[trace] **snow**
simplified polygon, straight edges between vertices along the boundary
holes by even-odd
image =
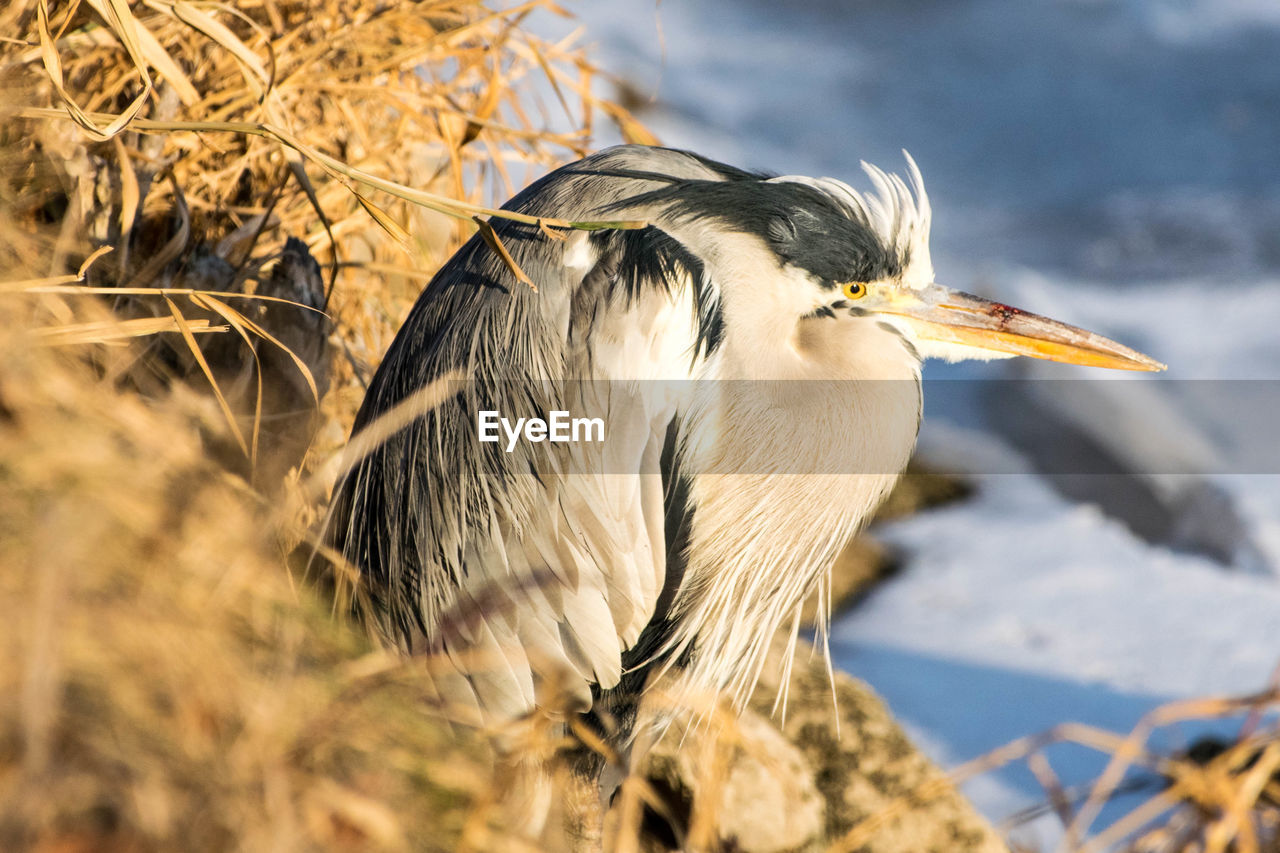
[[[1017,455],[994,438],[941,424],[933,425],[924,437],[921,455],[956,468],[962,458],[979,488],[972,499],[877,528],[877,536],[909,556],[909,569],[875,593],[867,603],[838,624],[833,637],[838,651],[865,643],[1098,684],[1159,697],[1205,693],[1241,693],[1260,688],[1280,656],[1280,586],[1271,577],[1229,572],[1207,559],[1152,547],[1091,506],[1071,504],[1032,474],[984,474],[972,464],[990,454]]]
[[[1108,334],[1171,365],[1163,377],[1115,375],[1050,366],[929,366],[921,456],[937,466],[964,471],[977,488],[969,500],[880,527],[874,532],[903,555],[903,570],[836,624],[832,644],[836,664],[879,690],[925,751],[950,768],[1014,739],[1072,720],[1123,732],[1165,701],[1211,694],[1245,694],[1263,688],[1280,658],[1280,179],[1274,141],[1280,137],[1280,4],[1267,0],[968,0],[944,4],[822,0],[780,5],[754,0],[577,4],[599,62],[654,100],[640,116],[664,141],[747,167],[859,180],[859,159],[901,171],[903,147],[919,160],[935,211],[934,257],[940,281]],[[1079,379],[1079,403],[1060,386],[1063,411],[1093,425],[1136,477],[1180,485],[1210,484],[1223,497],[1257,568],[1241,572],[1205,555],[1144,539],[1096,505],[1064,498],[1038,470],[1034,449],[1016,444],[969,380],[1011,377]],[[965,790],[994,821],[1045,798],[1029,772],[1011,767],[971,782]],[[1053,766],[1070,783],[1087,780],[1102,764],[1084,749],[1054,749]],[[1041,818],[1017,836],[1042,849],[1056,842],[1054,820]],[[1165,735],[1165,746],[1186,745],[1204,726],[1180,726]],[[1101,381],[1143,384],[1100,388]]]

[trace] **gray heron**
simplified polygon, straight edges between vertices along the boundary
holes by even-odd
[[[908,463],[919,428],[922,360],[1027,356],[1111,368],[1152,371],[1162,364],[1099,335],[936,284],[929,254],[930,209],[919,171],[909,157],[907,180],[863,164],[873,188],[860,193],[841,181],[748,172],[683,150],[627,145],[601,151],[544,176],[512,199],[505,208],[537,217],[643,220],[648,227],[551,235],[537,226],[494,218],[492,225],[510,260],[477,234],[428,283],[376,372],[355,425],[357,432],[440,376],[464,376],[450,399],[398,430],[354,465],[336,487],[328,530],[330,542],[360,572],[372,622],[385,640],[407,651],[436,653],[445,661],[440,691],[488,721],[518,718],[545,701],[553,686],[568,696],[570,710],[595,718],[615,743],[626,743],[647,678],[668,669],[683,690],[727,693],[741,705],[757,680],[771,636],[782,626],[797,632],[797,612],[850,536],[870,517]],[[608,435],[601,446],[543,441],[528,432],[493,443],[477,439],[479,412],[528,417],[556,411],[602,413]],[[510,259],[534,281],[536,290],[517,280]]]

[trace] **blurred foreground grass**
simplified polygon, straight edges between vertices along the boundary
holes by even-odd
[[[207,459],[198,436],[200,423],[219,416],[205,401],[184,394],[159,406],[113,389],[61,351],[34,343],[23,321],[27,300],[0,301],[0,707],[0,848],[8,850],[264,850],[338,846],[456,850],[468,804],[485,787],[487,774],[479,749],[438,722],[410,667],[375,650],[306,591],[291,586],[258,499]]]

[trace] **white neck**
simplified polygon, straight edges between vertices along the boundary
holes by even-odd
[[[711,373],[724,381],[703,383],[707,390],[691,423],[687,463],[694,472],[693,494],[694,516],[685,578],[674,606],[680,626],[672,648],[694,646],[697,652],[681,680],[692,691],[728,689],[739,703],[745,702],[755,684],[773,633],[786,623],[796,632],[801,603],[826,577],[839,550],[885,499],[912,452],[920,414],[919,363],[897,335],[868,318],[788,318],[780,306],[754,306],[762,311],[726,303],[725,310],[740,312],[726,323],[727,334]]]

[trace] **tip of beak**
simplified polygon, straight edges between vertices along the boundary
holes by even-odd
[[[1095,337],[1096,341],[1102,345],[1097,350],[1109,357],[1104,364],[1095,365],[1111,368],[1143,372],[1163,372],[1168,366],[1142,353],[1124,346],[1105,338]]]
[[[1072,352],[1056,353],[1051,355],[1037,354],[1043,357],[1082,365],[1140,372],[1161,372],[1167,370],[1167,365],[1137,351],[1105,338],[1088,333],[1088,345]]]

